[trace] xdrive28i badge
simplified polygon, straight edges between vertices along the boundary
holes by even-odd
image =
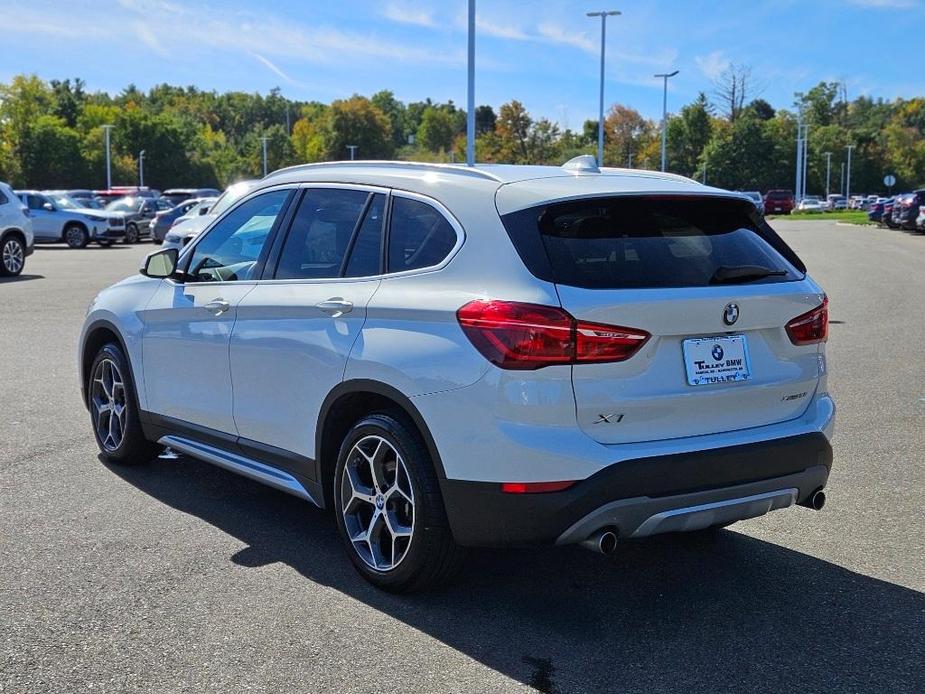
[[[724,307],[723,314],[723,323],[730,326],[737,322],[740,313],[738,305],[735,303],[729,303]]]

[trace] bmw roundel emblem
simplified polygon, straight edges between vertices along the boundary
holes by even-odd
[[[738,320],[739,314],[739,306],[735,303],[729,303],[724,307],[723,316],[723,322],[727,325],[733,325]]]
[[[719,344],[715,344],[712,349],[712,355],[715,361],[721,361],[724,356],[724,350]]]

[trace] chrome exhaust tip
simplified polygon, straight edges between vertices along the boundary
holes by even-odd
[[[582,547],[601,554],[608,555],[612,554],[616,549],[618,540],[617,535],[614,531],[608,528],[604,528],[595,532],[586,539],[579,543]]]
[[[826,494],[820,489],[814,492],[806,499],[800,505],[817,511],[822,510],[826,502]]]

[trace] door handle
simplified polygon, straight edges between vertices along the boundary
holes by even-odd
[[[222,314],[230,309],[230,303],[220,298],[216,298],[204,305],[204,308],[217,316]]]
[[[316,304],[315,307],[324,312],[329,314],[335,318],[339,317],[344,314],[352,311],[353,307],[353,303],[340,297],[334,297]]]

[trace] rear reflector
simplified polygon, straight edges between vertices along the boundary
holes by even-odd
[[[574,485],[576,481],[557,481],[555,482],[510,482],[501,484],[501,489],[502,493],[519,494],[544,493],[562,491]]]
[[[796,317],[786,324],[786,328],[789,338],[794,345],[808,345],[827,341],[828,321],[828,300],[826,296],[821,305],[808,312]]]
[[[475,300],[457,310],[457,318],[464,332],[472,343],[490,362],[504,369],[529,370],[557,364],[595,363],[624,361],[634,355],[651,336],[647,332],[625,327],[578,321],[562,308],[540,305],[492,300]]]

